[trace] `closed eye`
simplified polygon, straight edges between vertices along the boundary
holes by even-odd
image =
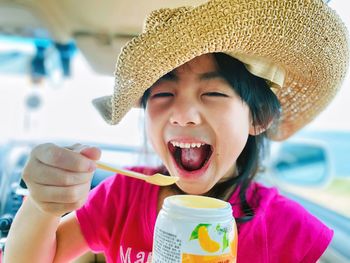
[[[158,93],[153,94],[152,93],[151,98],[160,98],[169,97],[173,96],[173,94],[169,92],[160,92]]]
[[[209,92],[202,94],[208,96],[213,97],[229,97],[229,96],[223,93],[217,92]]]

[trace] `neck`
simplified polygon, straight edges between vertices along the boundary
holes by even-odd
[[[237,169],[235,169],[232,176],[223,181],[219,181],[216,185],[207,192],[201,195],[216,198],[221,200],[228,201],[232,195],[236,188],[237,184],[238,174]],[[175,183],[168,188],[174,195],[177,194],[188,194],[180,189]],[[161,173],[169,175],[169,173],[165,167],[166,166],[160,166],[159,169]]]
[[[227,182],[223,182],[217,184],[211,189],[207,192],[201,195],[206,196],[216,198],[221,200],[228,201],[236,188],[236,184],[235,182],[228,186],[226,186],[223,184]],[[174,184],[170,186],[171,191],[175,194],[188,194],[180,189],[176,184]]]

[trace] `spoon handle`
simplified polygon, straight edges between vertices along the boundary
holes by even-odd
[[[122,169],[114,167],[112,167],[109,165],[104,163],[98,162],[96,162],[97,167],[100,169],[106,170],[109,171],[114,172],[125,175],[131,177],[140,179],[145,180],[146,178],[146,176],[142,174],[135,172]]]

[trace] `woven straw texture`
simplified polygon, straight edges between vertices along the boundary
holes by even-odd
[[[282,114],[280,120],[274,123],[267,133],[272,140],[284,140],[315,118],[331,101],[340,87],[347,70],[349,55],[347,31],[344,25],[336,13],[320,0],[213,0],[199,6],[170,9],[162,9],[152,12],[147,19],[143,33],[133,39],[122,49],[116,64],[114,94],[94,100],[94,104],[108,123],[115,124],[135,105],[144,92],[163,75],[197,56],[212,52],[223,52],[228,54],[258,58],[283,70],[284,78],[283,85],[275,85],[273,90],[280,100],[282,107]],[[274,79],[267,82],[273,83]]]

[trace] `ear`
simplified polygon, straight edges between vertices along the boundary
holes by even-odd
[[[253,122],[251,121],[249,129],[249,135],[256,136],[266,131],[272,124],[273,120],[270,120],[268,124],[266,126],[258,125],[253,125]]]

